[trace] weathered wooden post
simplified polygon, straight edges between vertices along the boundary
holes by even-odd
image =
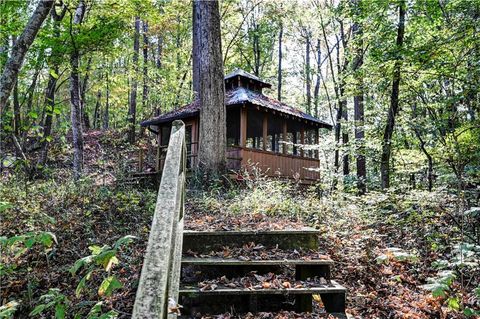
[[[150,318],[176,318],[176,313],[169,314],[168,305],[170,299],[177,302],[179,286],[181,257],[182,253],[184,199],[185,183],[186,157],[185,134],[185,124],[181,121],[173,121],[172,129],[159,190],[156,206],[139,284],[136,296],[132,317],[137,319]]]

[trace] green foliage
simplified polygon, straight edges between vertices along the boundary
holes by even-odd
[[[61,293],[59,289],[51,288],[46,294],[42,295],[39,299],[40,303],[30,312],[30,316],[33,317],[40,315],[45,312],[50,310],[54,310],[54,319],[65,319],[66,315],[69,304],[67,297]]]
[[[19,305],[20,304],[16,301],[11,301],[1,306],[0,307],[0,318],[2,319],[13,318],[13,316],[15,313]]]
[[[77,297],[80,297],[82,293],[87,287],[87,281],[90,280],[93,274],[99,267],[109,274],[113,266],[118,264],[119,262],[117,255],[122,247],[127,245],[133,241],[136,237],[128,235],[121,238],[116,241],[113,248],[107,245],[101,247],[96,245],[88,247],[92,254],[77,260],[69,271],[73,275],[75,275],[82,270],[85,274],[81,279],[76,289],[75,293]],[[110,296],[114,290],[122,287],[122,285],[115,276],[112,275],[105,278],[98,289],[98,296]]]

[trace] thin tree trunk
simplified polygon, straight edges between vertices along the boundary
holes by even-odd
[[[207,1],[195,0],[196,4],[195,8],[201,11],[200,19],[199,23],[201,27],[200,33],[201,37],[200,54],[202,58],[200,61],[200,100],[201,104],[200,121],[199,152],[198,157],[201,170],[205,172],[208,176],[220,174],[224,171],[226,162],[226,119],[224,75],[221,42],[219,5],[218,1]]]
[[[13,93],[13,106],[14,120],[13,124],[14,134],[17,136],[19,136],[21,124],[21,117],[20,112],[21,114],[20,107],[19,97],[18,86],[18,79],[17,79],[14,86]]]
[[[107,69],[106,76],[106,92],[105,109],[103,117],[103,129],[106,130],[109,128],[109,99],[110,95],[109,80],[109,74]]]
[[[86,106],[86,93],[90,70],[91,66],[92,59],[93,58],[89,57],[87,63],[84,79],[82,85],[80,86],[81,94],[81,110],[83,125],[83,129],[87,131],[90,127],[90,122]]]
[[[23,63],[26,54],[30,46],[33,42],[41,26],[54,4],[55,0],[40,0],[33,14],[29,20],[22,34],[18,38],[14,45],[13,44],[12,52],[6,63],[0,78],[0,114],[2,114],[12,89],[17,79],[18,73]]]
[[[97,124],[100,112],[101,94],[101,90],[98,90],[97,93],[97,98],[94,111],[93,126],[94,130],[97,126]]]
[[[72,42],[73,48],[70,59],[71,70],[70,81],[70,94],[71,114],[72,134],[74,154],[73,167],[74,179],[77,180],[81,177],[83,169],[83,142],[82,119],[81,111],[80,90],[79,67],[80,54],[79,50],[76,46],[75,40],[72,33]],[[75,15],[73,20],[73,24],[79,24],[82,22],[86,7],[84,1],[81,0],[75,12]]]
[[[283,60],[282,52],[282,48],[283,28],[283,23],[281,23],[280,26],[278,48],[278,82],[277,87],[278,101],[281,101],[282,95],[282,58]]]
[[[311,114],[311,76],[310,72],[311,68],[310,63],[311,37],[310,33],[308,30],[306,33],[306,57],[305,64],[306,86],[306,109],[307,113]]]
[[[136,16],[134,27],[135,25],[134,44],[134,52],[132,62],[134,70],[131,82],[130,99],[130,104],[129,111],[128,115],[129,127],[128,139],[131,144],[135,144],[136,120],[136,113],[137,91],[137,79],[138,71],[139,49],[139,44],[140,22],[140,18]]]
[[[148,84],[148,49],[149,45],[148,32],[148,24],[145,20],[143,23],[143,83],[142,104],[143,112],[147,112],[148,96],[148,89],[149,91]]]
[[[45,116],[43,124],[43,136],[41,142],[40,154],[37,162],[37,166],[41,167],[45,166],[47,159],[50,136],[52,131],[52,126],[55,103],[55,95],[59,69],[59,60],[56,52],[53,47],[52,50],[53,64],[49,72],[49,78],[45,94]],[[55,39],[59,39],[60,33],[59,26],[60,22],[64,17],[66,13],[67,7],[64,6],[61,14],[57,14],[55,7],[51,12],[51,17],[53,21],[53,34]]]
[[[398,112],[399,102],[399,89],[401,77],[401,72],[402,60],[400,51],[401,51],[403,47],[405,28],[405,0],[402,0],[399,4],[399,20],[396,43],[397,57],[394,66],[392,80],[392,89],[387,121],[384,132],[382,149],[380,170],[381,172],[381,186],[383,190],[390,187],[390,169],[391,145],[395,122],[395,118]]]
[[[355,54],[353,66],[353,71],[355,82],[354,109],[355,134],[356,146],[356,169],[358,194],[363,196],[366,192],[366,168],[365,145],[364,122],[364,91],[363,76],[360,70],[363,64],[363,31],[360,22],[355,21],[352,27],[352,31],[355,49],[354,54]],[[360,17],[361,9],[361,0],[355,0],[354,4],[356,12],[356,17]]]
[[[314,113],[315,117],[319,117],[319,97],[321,78],[321,43],[319,38],[317,41],[317,78],[314,90],[314,106],[315,108]]]

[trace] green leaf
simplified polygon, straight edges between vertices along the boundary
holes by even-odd
[[[13,207],[13,205],[12,205],[8,202],[0,202],[0,213],[4,211]]]
[[[480,286],[476,288],[475,287],[474,292],[475,294],[478,299],[480,299]]]
[[[38,240],[46,247],[51,247],[54,241],[57,245],[58,243],[56,237],[53,233],[49,232],[43,232],[38,235]]]
[[[99,297],[100,296],[110,296],[114,290],[124,287],[123,286],[118,280],[115,276],[109,276],[102,282],[98,290]]]
[[[130,244],[133,240],[137,239],[137,237],[131,235],[127,235],[119,239],[115,242],[114,249],[119,249],[122,245],[126,245]]]
[[[88,256],[77,260],[74,264],[69,270],[69,272],[73,275],[75,275],[78,270],[84,266],[92,262],[92,256]]]
[[[80,281],[76,288],[75,293],[76,297],[79,298],[80,298],[82,292],[86,286],[86,284],[87,276],[84,276]]]
[[[447,300],[447,304],[450,309],[457,310],[457,312],[460,308],[460,303],[458,297],[452,297]]]
[[[59,75],[52,69],[50,69],[49,73],[53,78],[58,79]]]
[[[55,307],[55,318],[58,319],[63,319],[65,318],[66,308],[65,304],[61,303],[57,303]]]
[[[33,316],[37,315],[41,313],[45,310],[46,306],[45,304],[41,304],[37,306],[36,306],[29,315],[32,316]]]

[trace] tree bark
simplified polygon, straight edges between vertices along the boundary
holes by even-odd
[[[282,95],[282,58],[283,60],[282,52],[282,48],[283,28],[283,23],[281,23],[280,26],[279,34],[278,51],[278,82],[277,87],[278,101],[281,101]]]
[[[101,94],[101,90],[98,90],[97,93],[97,98],[94,111],[93,124],[93,125],[94,130],[97,126],[97,124],[100,112]]]
[[[89,57],[87,63],[85,74],[82,85],[80,87],[81,97],[80,102],[81,100],[81,110],[83,125],[83,129],[86,130],[90,129],[90,122],[86,106],[86,93],[91,65],[92,59],[93,58]]]
[[[41,145],[40,154],[37,162],[37,166],[41,167],[46,164],[47,160],[49,141],[52,130],[52,126],[55,103],[55,95],[60,63],[58,54],[53,47],[52,49],[52,66],[49,72],[49,78],[45,94],[45,116],[43,126],[43,137],[41,141]],[[57,14],[55,7],[51,12],[51,17],[53,21],[53,35],[56,40],[60,37],[59,25],[66,13],[67,7],[64,6],[61,14]]]
[[[33,42],[41,26],[54,4],[55,0],[40,0],[33,14],[29,20],[22,34],[18,38],[13,47],[12,52],[6,63],[2,74],[0,78],[0,114],[2,114],[12,89],[16,82],[19,71],[23,63],[26,54],[30,46]]]
[[[221,42],[219,5],[218,1],[207,1],[195,0],[196,4],[195,6],[201,13],[199,22],[201,39],[200,52],[201,59],[200,62],[200,101],[201,105],[200,118],[199,153],[198,154],[200,169],[209,176],[221,174],[224,171],[226,162],[226,119],[224,75]]]
[[[314,93],[314,108],[315,106],[314,113],[315,117],[319,117],[319,97],[321,78],[321,49],[321,42],[319,38],[317,41],[317,79],[315,84]]]
[[[82,120],[80,94],[79,63],[80,57],[80,53],[75,41],[73,34],[71,33],[73,49],[70,58],[71,71],[70,80],[70,93],[71,115],[72,134],[74,154],[73,163],[73,167],[74,179],[77,180],[81,177],[83,169],[83,149],[84,145],[83,141]],[[77,25],[81,23],[86,9],[84,1],[81,0],[75,12],[73,23]]]
[[[306,49],[305,54],[306,52],[305,65],[306,87],[306,110],[309,115],[311,112],[311,74],[310,70],[311,70],[310,62],[311,40],[310,32],[308,30],[306,33]]]
[[[15,136],[19,136],[21,124],[21,117],[20,112],[21,114],[20,107],[19,97],[18,86],[18,79],[17,79],[14,86],[13,93],[13,106],[14,120],[13,127]]]
[[[192,1],[192,7],[193,12],[192,15],[192,27],[193,31],[192,40],[193,44],[192,51],[192,81],[193,91],[195,95],[195,98],[198,98],[200,90],[200,62],[201,58],[200,54],[201,38],[200,28],[201,14],[199,7],[200,3],[199,1]]]
[[[387,121],[384,132],[383,139],[380,170],[381,172],[381,186],[383,190],[390,187],[390,170],[391,144],[395,123],[395,119],[398,112],[399,104],[399,89],[401,77],[402,55],[401,51],[403,47],[405,28],[405,13],[406,15],[405,7],[406,5],[405,0],[399,2],[399,20],[397,32],[396,47],[397,55],[394,66],[392,80],[392,89]]]
[[[359,21],[354,21],[352,28],[352,32],[354,43],[354,52],[353,71],[355,82],[354,109],[355,138],[356,142],[356,170],[358,194],[363,196],[366,192],[366,167],[365,146],[364,121],[364,91],[363,76],[360,70],[363,64],[363,32],[362,27]],[[355,20],[361,15],[360,0],[354,0],[354,10],[356,11]]]
[[[109,128],[109,99],[110,95],[109,80],[109,74],[107,69],[106,76],[106,92],[105,109],[103,117],[103,129],[106,130]]]
[[[136,114],[137,92],[137,86],[138,82],[137,79],[138,71],[139,49],[140,18],[136,16],[134,27],[135,27],[134,40],[134,52],[132,61],[134,70],[131,82],[130,99],[130,105],[128,114],[129,130],[128,136],[128,140],[131,144],[135,144],[136,120]]]
[[[143,85],[142,100],[142,104],[143,112],[147,112],[148,100],[148,89],[149,91],[148,84],[148,50],[149,46],[148,31],[148,22],[144,21],[143,24]]]

